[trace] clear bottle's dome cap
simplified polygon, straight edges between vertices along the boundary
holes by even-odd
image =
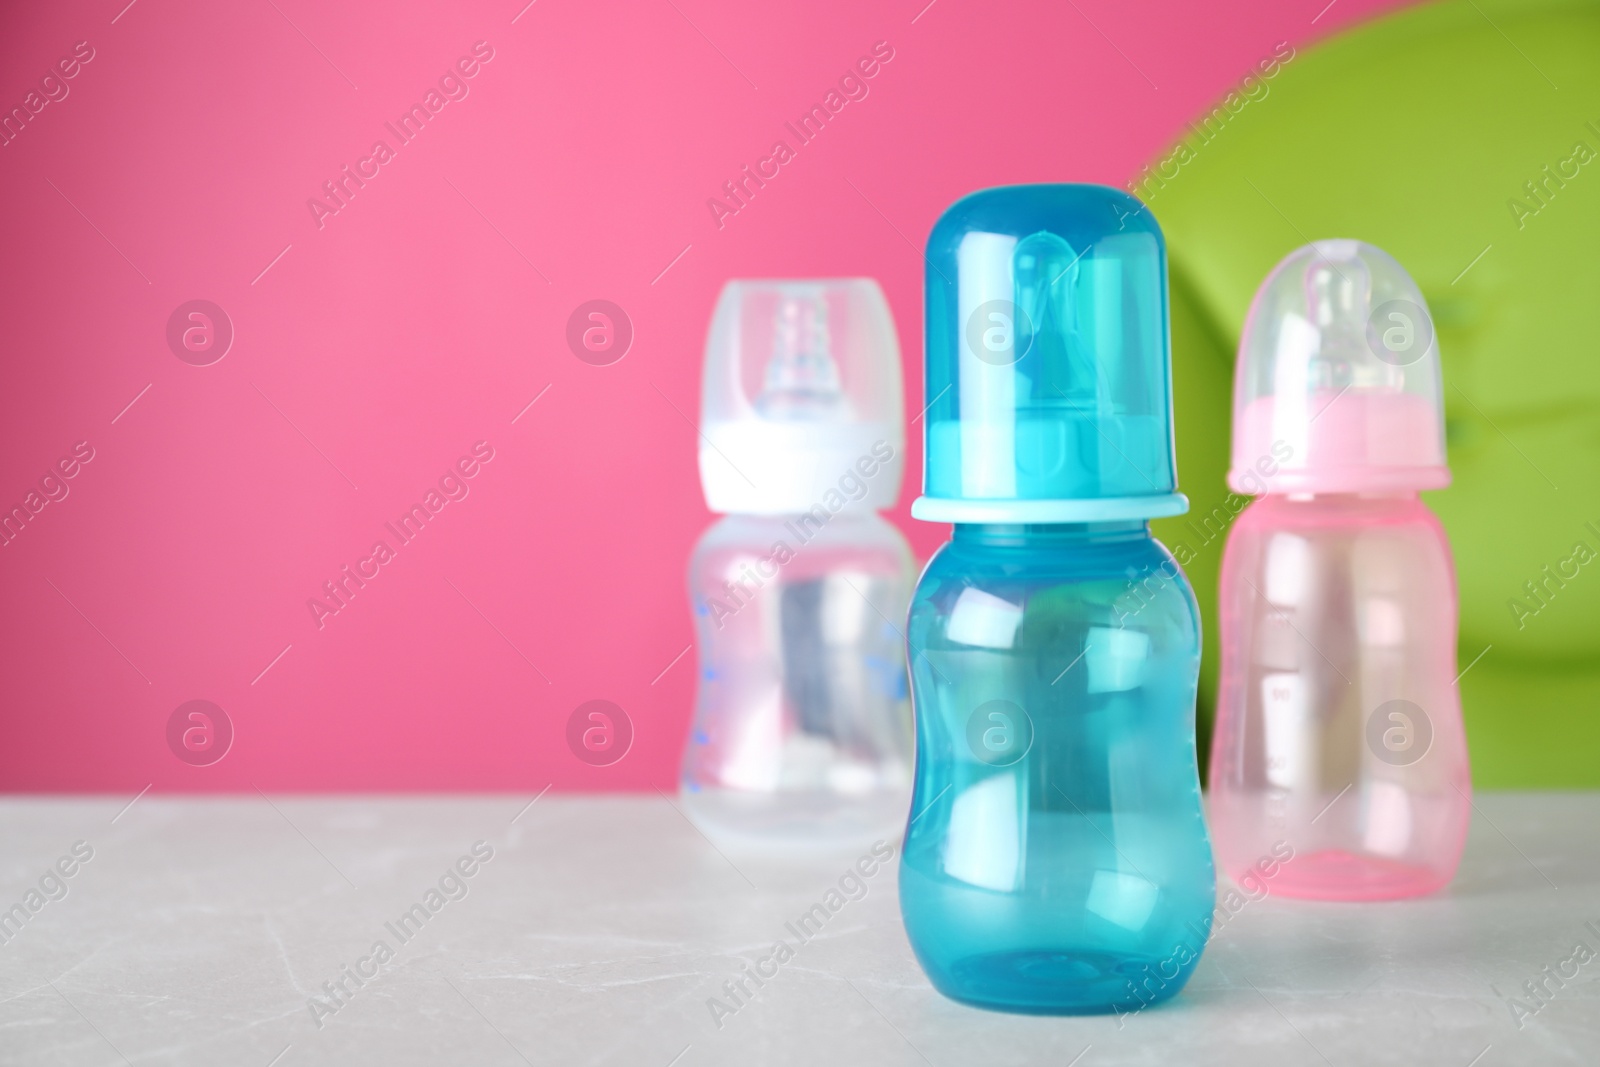
[[[1417,284],[1394,258],[1373,245],[1353,240],[1325,240],[1300,248],[1280,262],[1257,290],[1241,337],[1236,374],[1230,487],[1245,494],[1414,490],[1439,488],[1448,485],[1439,354],[1433,321]]]
[[[1107,186],[1058,184],[995,188],[969,195],[951,206],[933,227],[926,250],[926,466],[924,492],[912,514],[931,521],[1029,523],[1086,522],[1176,515],[1188,508],[1177,491],[1172,435],[1165,246],[1159,227],[1143,203]]]
[[[898,497],[903,472],[904,414],[899,346],[888,304],[876,280],[860,278],[817,280],[731,280],[724,286],[713,315],[706,345],[701,410],[699,466],[708,508],[720,513],[799,514],[820,505],[833,513],[851,501],[871,510],[891,506]]]

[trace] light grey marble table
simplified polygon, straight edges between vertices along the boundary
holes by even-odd
[[[0,1064],[224,1064],[233,1067],[376,1064],[569,1065],[847,1064],[1306,1065],[1436,1064],[1454,1067],[1600,1062],[1600,959],[1572,963],[1576,944],[1600,951],[1600,794],[1482,794],[1461,872],[1448,892],[1428,900],[1376,905],[1309,904],[1270,897],[1246,905],[1214,938],[1186,992],[1169,1005],[1127,1017],[1023,1018],[968,1009],[936,995],[914,962],[897,911],[894,864],[886,865],[742,1005],[723,989],[780,939],[797,943],[786,926],[826,896],[856,855],[760,858],[719,854],[664,798],[614,797],[373,798],[159,798],[3,799],[0,812]],[[1523,983],[1543,978],[1545,999],[1533,1000]]]

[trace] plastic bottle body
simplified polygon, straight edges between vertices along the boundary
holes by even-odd
[[[903,618],[914,571],[910,551],[900,531],[872,512],[831,514],[820,508],[807,517],[728,515],[703,534],[690,560],[689,583],[699,649],[698,699],[680,774],[683,803],[701,829],[720,840],[744,847],[842,843],[896,837],[905,817],[910,786],[911,728],[899,622]]]
[[[901,864],[900,897],[908,938],[936,988],[954,999],[993,1009],[1046,1014],[1134,1011],[1179,992],[1208,939],[1216,887],[1195,765],[1194,710],[1200,649],[1198,613],[1187,579],[1141,521],[1090,526],[957,526],[955,539],[932,558],[913,596],[907,636],[918,739],[915,791]]]
[[[1437,518],[1413,494],[1265,496],[1240,513],[1224,551],[1220,605],[1222,660],[1210,776],[1211,812],[1219,863],[1235,877],[1285,842],[1294,854],[1271,881],[1271,890],[1291,896],[1338,900],[1388,899],[1428,894],[1449,882],[1459,864],[1470,815],[1470,775],[1456,679],[1457,593],[1449,544]]]

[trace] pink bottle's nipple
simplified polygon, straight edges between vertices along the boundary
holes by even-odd
[[[1348,241],[1325,241],[1316,246],[1318,254],[1307,266],[1305,273],[1305,296],[1311,323],[1318,331],[1321,341],[1317,354],[1310,359],[1307,369],[1307,383],[1314,391],[1343,390],[1355,381],[1355,366],[1364,356],[1366,322],[1370,314],[1371,276],[1366,264],[1356,255],[1356,243]]]

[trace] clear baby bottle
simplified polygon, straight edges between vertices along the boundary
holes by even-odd
[[[689,563],[689,585],[699,650],[698,699],[681,769],[681,794],[689,815],[707,835],[737,846],[864,843],[898,836],[908,806],[912,742],[901,628],[914,572],[906,539],[876,512],[897,499],[903,472],[904,420],[899,350],[892,318],[880,287],[870,279],[814,281],[731,281],[722,290],[707,340],[702,400],[700,471],[708,507],[725,515],[702,536]]]
[[[1243,333],[1238,357],[1230,486],[1258,498],[1240,514],[1226,544],[1220,588],[1221,672],[1210,780],[1211,811],[1219,864],[1236,876],[1273,854],[1293,854],[1270,881],[1271,892],[1337,901],[1387,899],[1431,893],[1452,879],[1462,852],[1471,809],[1467,750],[1456,687],[1457,593],[1451,554],[1443,528],[1417,492],[1448,485],[1438,348],[1424,299],[1403,266],[1377,247],[1350,240],[1328,240],[1296,250],[1271,272],[1256,295]]]
[[[1175,995],[1189,978],[1209,935],[1216,888],[1197,775],[1194,720],[1201,637],[1195,598],[1176,560],[1151,536],[1148,520],[1188,509],[1176,485],[1171,423],[1165,251],[1160,229],[1141,203],[1116,189],[1091,185],[1035,185],[986,190],[957,201],[934,226],[926,252],[927,397],[925,494],[912,507],[917,518],[954,524],[953,538],[929,563],[913,595],[907,637],[918,740],[915,787],[901,865],[900,896],[907,937],[933,985],[949,997],[982,1007],[1039,1014],[1132,1012]]]

